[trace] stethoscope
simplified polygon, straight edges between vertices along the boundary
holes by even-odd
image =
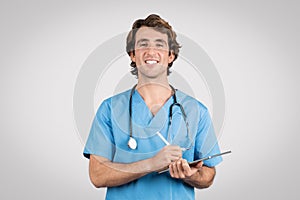
[[[172,86],[170,85],[171,88],[173,93],[172,98],[173,98],[173,102],[170,107],[169,110],[169,114],[168,133],[168,137],[169,135],[169,131],[171,126],[172,120],[173,108],[174,106],[178,106],[180,109],[186,126],[187,132],[188,137],[189,135],[189,125],[187,119],[187,117],[182,105],[181,104],[177,102],[176,93],[176,89]],[[132,89],[131,90],[129,101],[129,122],[130,136],[128,142],[128,147],[133,150],[135,150],[137,147],[137,143],[136,139],[133,138],[132,131],[132,96],[134,92],[137,85],[134,85]]]

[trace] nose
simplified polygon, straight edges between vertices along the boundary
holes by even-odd
[[[151,55],[155,55],[156,54],[156,50],[155,47],[151,46],[152,47],[148,47],[146,53],[146,54]]]

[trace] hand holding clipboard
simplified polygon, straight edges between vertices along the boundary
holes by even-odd
[[[216,157],[226,154],[231,153],[230,149],[229,151],[224,152],[210,156],[203,158],[190,162],[189,161],[189,166],[191,167],[196,166],[199,162],[203,161]],[[158,171],[159,174],[169,171],[169,167],[168,169],[165,169],[161,171]]]

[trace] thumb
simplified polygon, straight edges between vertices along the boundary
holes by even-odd
[[[201,161],[198,163],[197,164],[195,167],[196,168],[201,168],[203,165],[203,161]]]

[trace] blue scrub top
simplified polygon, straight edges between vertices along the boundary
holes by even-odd
[[[84,156],[88,158],[92,154],[104,157],[114,162],[123,163],[129,163],[153,157],[166,145],[156,133],[158,131],[173,145],[178,145],[189,150],[183,152],[183,158],[189,161],[191,161],[215,154],[220,152],[208,110],[205,106],[195,99],[178,90],[176,92],[177,102],[182,105],[186,113],[189,126],[189,134],[187,134],[187,129],[179,107],[175,105],[173,108],[172,123],[169,127],[169,109],[174,101],[173,97],[170,97],[154,117],[137,90],[135,90],[132,96],[132,134],[137,142],[137,149],[133,150],[128,147],[129,134],[129,107],[130,89],[124,92],[107,99],[103,101],[98,110],[93,121],[89,136],[84,149]],[[168,172],[161,174],[154,172],[131,182],[117,187],[109,187],[107,190],[106,199],[110,200],[115,199],[159,199],[163,200],[178,199],[194,199],[194,188],[185,183],[179,179],[173,179]],[[211,159],[204,161],[204,165],[211,167],[215,166],[222,161],[222,157],[216,157]]]

